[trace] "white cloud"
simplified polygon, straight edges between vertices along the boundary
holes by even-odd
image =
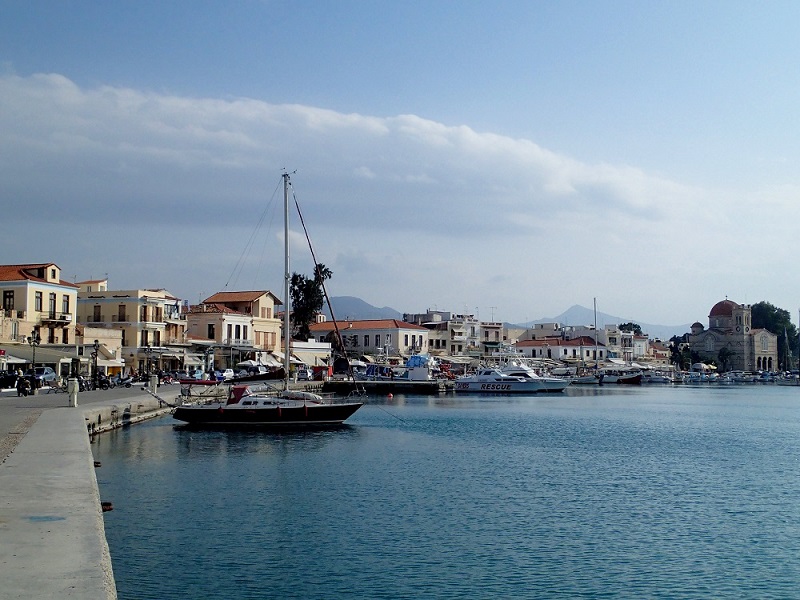
[[[0,186],[12,250],[5,261],[54,260],[65,268],[101,264],[119,280],[133,273],[132,258],[144,248],[161,269],[174,269],[184,293],[192,301],[200,284],[206,293],[215,277],[197,256],[217,247],[213,269],[242,250],[242,233],[254,224],[270,199],[282,169],[297,170],[294,180],[307,220],[327,253],[320,258],[338,277],[336,295],[350,294],[403,310],[421,310],[428,306],[496,306],[498,318],[519,320],[555,313],[599,295],[635,318],[637,306],[649,320],[696,320],[696,302],[706,311],[706,299],[686,298],[688,288],[702,281],[712,303],[727,292],[723,285],[741,275],[731,254],[744,243],[751,264],[774,262],[782,246],[778,235],[789,235],[798,219],[797,186],[789,184],[749,194],[735,190],[705,190],[625,165],[584,163],[527,141],[434,122],[412,114],[381,118],[297,105],[274,105],[259,100],[191,98],[108,86],[86,89],[55,73],[23,77],[7,74],[0,76]],[[28,233],[34,218],[37,237],[33,248]],[[75,245],[75,231],[87,236]],[[755,223],[772,231],[754,230]]]

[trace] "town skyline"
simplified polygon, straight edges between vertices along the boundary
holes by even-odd
[[[0,193],[5,207],[6,264],[56,260],[68,281],[106,277],[119,289],[162,287],[192,303],[225,289],[282,289],[283,257],[276,193],[283,171],[289,171],[319,260],[333,271],[330,293],[419,310],[434,306],[473,311],[510,323],[531,321],[598,298],[599,308],[650,323],[691,323],[723,297],[748,305],[765,298],[797,317],[800,295],[791,244],[800,215],[800,147],[792,128],[800,87],[792,59],[800,49],[792,24],[800,18],[800,5],[785,2],[756,7],[745,2],[659,5],[624,2],[539,4],[508,0],[495,6],[344,1],[331,6],[286,2],[184,5],[102,5],[82,0],[38,6],[12,1],[0,6]],[[295,219],[291,230],[292,272],[312,272],[302,232]]]

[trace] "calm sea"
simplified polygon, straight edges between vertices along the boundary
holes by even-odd
[[[401,396],[371,399],[341,430],[302,433],[193,432],[176,429],[170,416],[98,437],[93,445],[102,500],[112,501],[115,509],[104,517],[120,599],[393,598],[797,598],[800,589],[800,389],[766,386],[577,388],[556,396],[523,397]]]

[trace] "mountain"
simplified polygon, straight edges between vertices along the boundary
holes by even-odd
[[[385,319],[402,319],[402,314],[396,310],[389,307],[379,308],[371,305],[357,297],[346,296],[330,297],[332,307],[337,319],[342,320],[362,320]],[[322,309],[327,319],[331,319],[330,311],[326,304]]]
[[[379,308],[371,305],[359,298],[348,296],[331,297],[331,304],[338,320],[402,319],[402,313],[390,307]],[[676,335],[682,335],[690,331],[691,324],[677,325],[671,326],[645,323],[632,318],[624,318],[597,312],[597,328],[602,329],[607,323],[616,325],[629,322],[637,323],[651,339],[658,338],[665,341]],[[527,327],[534,324],[557,322],[568,326],[589,325],[594,324],[594,310],[578,305],[574,305],[559,315],[518,324],[517,327]],[[330,311],[325,305],[323,312],[327,318],[331,319]]]
[[[607,324],[617,325],[630,322],[638,324],[641,328],[643,333],[648,335],[652,339],[657,338],[665,341],[676,335],[682,335],[690,331],[691,324],[673,325],[662,325],[645,323],[632,318],[624,318],[597,311],[597,326],[600,330]],[[557,322],[569,326],[594,325],[594,310],[578,305],[574,305],[556,317],[546,318],[521,324],[521,326],[529,326],[533,324]]]

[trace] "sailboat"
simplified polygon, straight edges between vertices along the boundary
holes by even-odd
[[[289,173],[283,173],[284,197],[285,279],[284,291],[286,300],[284,326],[284,378],[282,390],[261,391],[245,384],[235,384],[231,386],[227,398],[209,403],[186,403],[175,407],[173,417],[192,426],[209,427],[322,427],[340,425],[362,406],[364,402],[325,398],[312,392],[291,390],[289,386],[291,335],[290,318],[291,314],[289,256]]]

